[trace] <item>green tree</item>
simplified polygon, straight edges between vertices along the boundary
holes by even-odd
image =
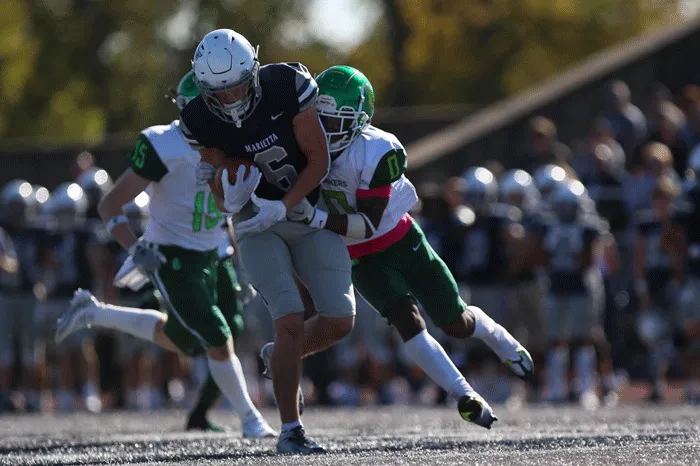
[[[387,105],[463,102],[485,104],[533,85],[593,53],[673,20],[677,2],[651,2],[644,0],[564,0],[553,2],[546,0],[527,0],[516,2],[505,0],[480,0],[469,2],[454,2],[443,0],[382,0],[386,22],[379,23],[367,46],[358,47],[351,56],[350,62],[363,69],[376,85],[380,102]]]

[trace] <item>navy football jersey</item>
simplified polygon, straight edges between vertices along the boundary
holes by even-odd
[[[541,234],[544,248],[548,258],[548,264],[546,270],[550,280],[550,292],[554,294],[578,294],[586,292],[585,278],[588,268],[584,268],[580,262],[581,254],[592,247],[593,243],[600,235],[600,223],[597,218],[582,218],[573,223],[562,222],[554,216],[542,216]]]
[[[72,298],[74,292],[77,288],[92,289],[93,281],[93,275],[87,259],[87,249],[88,245],[97,241],[96,234],[85,225],[72,231],[46,230],[42,248],[53,257],[53,265],[52,270],[54,274],[53,282],[48,290],[48,297]]]
[[[295,183],[299,174],[307,166],[307,158],[298,146],[294,132],[292,121],[295,116],[314,105],[319,89],[305,66],[298,63],[279,63],[262,66],[259,72],[259,79],[262,90],[261,98],[251,116],[244,120],[241,128],[220,119],[208,109],[202,96],[197,97],[189,102],[181,112],[181,129],[186,139],[194,149],[209,148],[218,148],[227,155],[255,162],[263,175],[256,192],[259,197],[272,200],[280,200]],[[317,202],[319,191],[318,187],[307,196],[312,205]]]
[[[700,186],[696,183],[684,194],[674,201],[673,210],[673,222],[682,227],[685,232],[688,250],[686,265],[686,269],[689,274],[700,278]]]
[[[490,285],[503,284],[507,279],[509,257],[508,250],[504,237],[507,227],[516,222],[520,221],[522,213],[518,208],[501,204],[496,204],[489,207],[489,212],[485,215],[477,215],[471,225],[463,225],[457,228],[457,240],[455,246],[457,261],[455,268],[457,280],[469,284],[479,284]]]
[[[41,230],[29,227],[20,229],[16,229],[9,226],[0,229],[0,252],[18,261],[18,268],[16,273],[10,273],[0,270],[0,290],[7,292],[31,292],[34,284],[38,279],[39,275],[40,252],[39,247],[42,235]]]
[[[671,257],[668,251],[664,250],[661,245],[661,238],[663,230],[663,226],[657,215],[652,209],[639,211],[635,217],[637,233],[644,238],[646,246],[646,277],[650,292],[658,291],[664,288],[670,280],[672,276],[672,270]]]
[[[536,235],[539,231],[540,217],[539,213],[532,211],[528,212],[523,212],[521,223],[526,236]],[[511,281],[516,284],[525,283],[533,281],[536,277],[534,268],[528,264],[528,266],[523,268],[517,272],[514,276],[510,277]]]

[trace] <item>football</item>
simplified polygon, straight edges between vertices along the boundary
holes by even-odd
[[[209,182],[210,190],[216,195],[223,199],[224,194],[222,180],[223,170],[228,168],[228,179],[231,184],[236,182],[237,173],[240,166],[243,165],[247,167],[245,174],[247,178],[250,172],[250,167],[254,166],[254,162],[234,157],[232,158],[227,158],[218,165],[216,176],[211,180]]]

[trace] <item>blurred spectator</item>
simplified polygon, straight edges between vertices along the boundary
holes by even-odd
[[[503,164],[495,159],[490,159],[485,161],[483,166],[492,173],[494,177],[498,182],[501,178],[505,172],[505,168]]]
[[[549,164],[561,165],[566,165],[570,164],[571,156],[571,151],[566,145],[557,140],[557,130],[555,124],[550,120],[541,116],[535,116],[528,122],[528,135],[525,149],[516,162],[516,168],[520,168],[532,174],[540,167]]]
[[[72,170],[73,178],[76,179],[84,172],[89,169],[95,167],[95,161],[94,157],[91,153],[87,151],[83,151],[77,155],[73,165]]]
[[[652,86],[649,106],[646,117],[647,119],[647,135],[653,133],[657,130],[663,104],[666,102],[671,102],[673,98],[672,94],[668,88],[661,83],[656,83]]]
[[[622,81],[615,81],[610,85],[607,104],[608,108],[608,112],[606,116],[616,140],[620,143],[626,154],[632,154],[645,138],[647,127],[646,120],[640,109],[631,103],[631,97],[630,90],[626,83]]]
[[[648,141],[654,141],[663,143],[669,148],[673,157],[673,166],[677,174],[683,174],[685,170],[690,149],[690,142],[684,139],[681,130],[685,125],[685,117],[680,109],[670,102],[662,102],[659,111],[659,118],[656,130],[649,135]]]
[[[700,143],[700,101],[690,105],[685,112],[686,112],[686,122],[680,131],[682,137],[689,145],[690,148],[694,147]]]
[[[669,148],[663,144],[658,142],[650,142],[643,146],[640,152],[640,158],[639,163],[631,167],[631,173],[625,177],[624,185],[625,201],[628,211],[633,212],[643,209],[651,208],[651,193],[655,184],[659,177],[664,175],[669,177],[679,184],[680,180],[673,168],[674,165],[673,156]]]
[[[586,177],[580,179],[586,187],[591,198],[596,203],[596,209],[601,217],[607,220],[613,233],[617,233],[625,229],[627,222],[627,218],[624,200],[623,179],[623,174],[616,165],[612,149],[607,144],[598,144],[594,150],[594,167],[592,172]]]
[[[678,104],[682,111],[687,114],[691,108],[697,105],[700,101],[700,86],[689,84],[682,88],[680,96],[678,100]]]
[[[463,203],[462,202],[464,191],[464,179],[461,177],[450,177],[447,181],[442,190],[442,197],[447,203],[449,210],[452,211]]]
[[[590,127],[585,145],[582,152],[578,152],[572,160],[571,164],[579,179],[584,180],[594,174],[597,170],[598,161],[595,153],[598,146],[603,145],[609,148],[610,156],[606,163],[610,169],[619,173],[623,173],[625,166],[625,153],[619,143],[615,140],[610,123],[604,118],[600,117],[593,120]]]

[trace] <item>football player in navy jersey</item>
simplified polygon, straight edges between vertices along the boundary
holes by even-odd
[[[663,391],[664,375],[673,353],[671,340],[672,330],[675,326],[674,311],[679,287],[673,272],[671,251],[667,244],[662,243],[662,237],[671,225],[672,203],[678,193],[678,186],[669,178],[662,178],[657,182],[651,194],[654,208],[637,212],[634,219],[637,232],[634,257],[634,267],[635,289],[639,306],[639,314],[637,320],[638,336],[647,347],[648,353],[648,376],[652,386],[651,402],[663,402]]]
[[[243,181],[243,171],[238,171],[236,183],[229,186],[224,182],[224,199],[216,199],[222,210],[233,214],[240,258],[251,282],[264,300],[274,319],[275,341],[262,349],[261,355],[271,373],[282,424],[282,432],[276,450],[281,453],[317,453],[325,450],[305,434],[299,418],[298,393],[302,357],[326,349],[349,333],[354,324],[355,304],[352,286],[349,255],[341,238],[330,230],[312,228],[300,222],[285,222],[287,213],[307,198],[306,207],[317,203],[320,184],[329,171],[330,159],[326,138],[315,107],[318,86],[306,68],[298,63],[279,63],[260,66],[255,48],[241,35],[229,29],[218,29],[207,34],[197,47],[193,61],[194,77],[202,95],[189,102],[181,112],[181,129],[190,144],[200,151],[203,161],[220,167],[228,156],[256,163],[246,180],[262,175],[258,184]],[[318,313],[304,325],[304,306],[294,280],[295,271],[313,296]],[[228,173],[224,170],[223,180],[228,181]]]
[[[578,377],[576,391],[585,406],[596,406],[599,402],[594,392],[596,361],[594,338],[599,328],[600,300],[596,290],[591,287],[590,273],[593,263],[595,243],[600,234],[600,222],[597,217],[586,213],[583,206],[585,189],[580,182],[570,180],[557,186],[551,196],[552,217],[542,218],[540,251],[550,283],[549,291],[545,301],[545,324],[550,350],[547,360],[547,382],[550,401],[564,401],[569,397],[568,376],[569,350],[576,348],[573,359]]]
[[[662,238],[662,243],[668,244],[672,251],[674,275],[682,285],[678,296],[679,324],[677,343],[683,348],[685,369],[688,379],[686,389],[687,402],[700,403],[700,185],[697,180],[677,199],[673,207],[672,220],[673,226]],[[689,165],[694,169],[699,166],[700,151],[690,156]]]
[[[35,344],[37,336],[34,320],[34,312],[35,298],[33,292],[33,285],[38,275],[38,253],[37,248],[41,232],[33,226],[35,204],[32,185],[23,180],[13,180],[4,186],[0,194],[0,412],[11,407],[9,392],[13,365],[15,361],[15,346],[19,349],[22,368],[22,384],[26,389],[24,393],[28,410],[37,412],[41,407],[39,391],[40,385],[40,360],[36,358]]]
[[[102,255],[103,247],[91,223],[84,220],[88,204],[85,193],[76,183],[63,183],[55,189],[45,207],[46,223],[39,254],[42,258],[43,276],[39,283],[43,300],[37,305],[37,312],[43,324],[43,332],[48,341],[53,341],[52,337],[55,320],[70,307],[70,301],[76,288],[92,289],[97,272],[95,258]],[[92,412],[99,412],[101,408],[99,385],[99,366],[91,331],[84,331],[68,341],[55,347],[58,369],[57,405],[60,411],[69,412],[74,409],[75,403],[73,392],[77,380],[81,381],[81,393],[85,408]],[[72,358],[76,353],[80,359],[83,374],[76,373]]]
[[[508,279],[510,284],[507,289],[509,310],[511,314],[512,330],[515,336],[526,345],[537,365],[543,360],[545,345],[544,330],[543,301],[546,284],[541,274],[536,273],[535,252],[539,239],[537,234],[540,215],[541,201],[540,194],[531,176],[523,170],[515,169],[505,173],[499,182],[499,191],[502,202],[518,208],[522,213],[522,220],[512,228],[515,238],[510,244],[508,267]],[[532,377],[533,395],[539,393],[539,377]],[[510,401],[521,401],[522,393],[515,393]]]

